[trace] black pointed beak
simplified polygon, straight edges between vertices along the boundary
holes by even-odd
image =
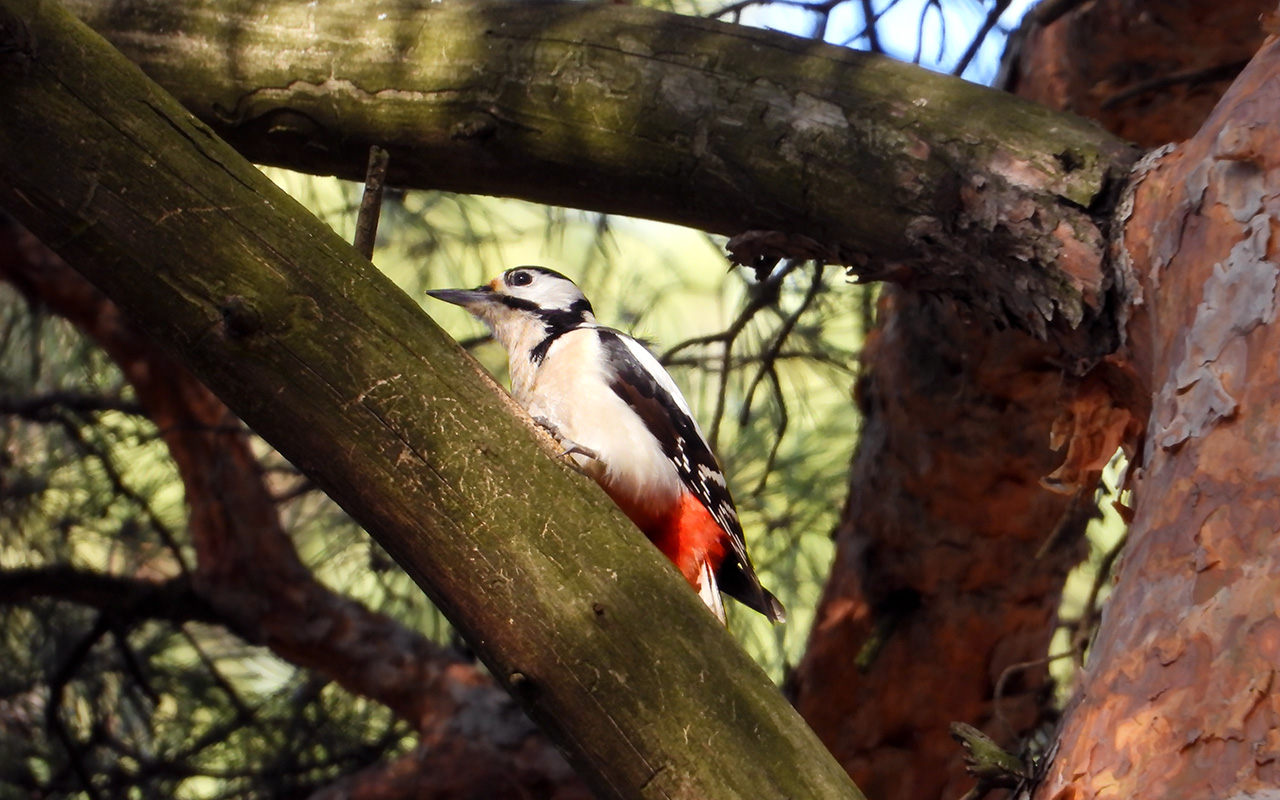
[[[453,289],[431,290],[425,293],[432,297],[453,304],[461,306],[468,309],[480,303],[493,302],[493,290],[488,284],[472,290]]]

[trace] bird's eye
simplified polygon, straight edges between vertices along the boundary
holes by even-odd
[[[510,274],[507,279],[508,285],[517,287],[529,285],[533,279],[530,273],[523,271],[515,271]]]

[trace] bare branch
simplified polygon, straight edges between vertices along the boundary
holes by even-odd
[[[55,392],[37,396],[24,398],[0,397],[0,414],[10,414],[30,420],[43,422],[52,421],[60,410],[86,415],[112,411],[141,416],[144,412],[142,407],[138,402],[124,400],[120,398],[100,395],[87,395],[69,392]]]
[[[40,598],[72,602],[98,610],[103,617],[128,622],[143,619],[160,619],[178,623],[194,621],[216,624],[228,624],[193,588],[188,577],[179,577],[160,582],[109,575],[94,571],[59,565],[48,567],[0,571],[0,604],[17,604]]]
[[[1011,0],[995,0],[984,21],[966,50],[953,69],[952,74],[958,76],[962,75],[977,54],[987,37],[997,24],[1000,18],[1011,4]]]

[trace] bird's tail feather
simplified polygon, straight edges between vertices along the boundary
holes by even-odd
[[[698,578],[698,593],[703,601],[722,624],[726,624],[726,617],[724,605],[715,575],[709,562],[704,559],[701,563]]]

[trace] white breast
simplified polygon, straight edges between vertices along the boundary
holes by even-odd
[[[611,375],[603,359],[599,336],[594,326],[585,326],[557,337],[540,364],[510,362],[514,398],[533,416],[549,420],[562,436],[600,455],[599,462],[575,455],[581,467],[613,493],[630,497],[634,503],[658,510],[672,507],[684,489],[679,475],[639,416],[610,388]]]

